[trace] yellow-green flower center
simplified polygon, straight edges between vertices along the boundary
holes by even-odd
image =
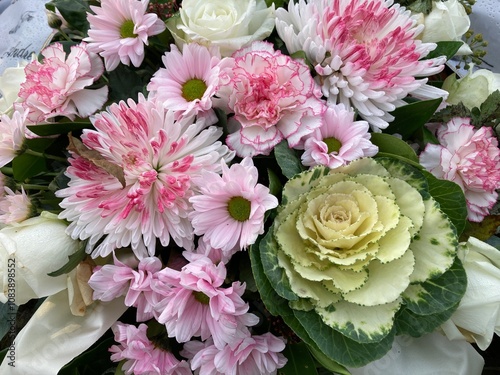
[[[137,34],[134,33],[134,29],[135,23],[131,20],[126,20],[122,25],[120,28],[120,36],[122,39],[127,38],[136,38]]]
[[[251,202],[248,200],[240,196],[235,196],[237,197],[233,197],[229,200],[227,208],[229,213],[232,218],[238,221],[243,222],[249,219],[251,210]]]
[[[337,152],[339,151],[342,146],[342,143],[337,139],[333,137],[329,137],[322,140],[326,144],[328,149],[328,153]]]
[[[195,291],[194,290],[193,294],[196,300],[197,301],[201,303],[201,304],[208,305],[210,301],[210,298],[205,294],[201,292]]]
[[[182,97],[188,101],[193,101],[196,99],[201,99],[206,91],[207,87],[204,81],[196,78],[189,80],[182,86]]]

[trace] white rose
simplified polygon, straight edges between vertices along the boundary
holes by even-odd
[[[14,102],[18,99],[18,94],[20,89],[21,83],[25,82],[25,75],[24,68],[28,62],[24,61],[19,64],[19,67],[10,67],[4,70],[3,74],[0,77],[0,114],[6,113],[12,106]]]
[[[462,102],[466,108],[471,109],[475,107],[479,107],[488,97],[492,93],[497,90],[500,90],[500,73],[494,73],[486,69],[480,69],[472,73],[472,67],[467,75],[461,79],[457,79],[455,75],[448,76],[443,83],[442,88],[450,93],[446,101],[450,104],[457,104]]]
[[[451,340],[461,340],[465,339],[470,342],[476,342],[480,350],[485,350],[490,344],[495,333],[500,335],[500,251],[493,247],[471,236],[467,243],[461,243],[458,255],[462,260],[468,279],[467,290],[457,309],[450,319],[441,326],[447,337]]]
[[[424,17],[423,23],[425,28],[421,36],[423,42],[456,41],[461,41],[462,36],[470,29],[470,20],[463,5],[457,0],[448,0],[446,1],[434,1],[432,9],[430,13]],[[456,55],[467,55],[472,53],[470,47],[464,42]]]
[[[65,274],[54,278],[46,274],[57,270],[67,263],[69,255],[73,254],[78,249],[79,243],[66,234],[66,224],[55,215],[44,212],[40,216],[28,219],[18,224],[13,224],[0,230],[0,302],[5,303],[9,300],[17,305],[23,304],[34,298],[38,298],[52,295],[67,288],[67,278]]]
[[[218,46],[222,56],[229,56],[235,51],[255,40],[262,40],[269,36],[274,28],[275,23],[274,10],[274,4],[268,8],[264,0],[183,0],[179,17],[170,18],[167,22],[167,27],[172,34],[178,47],[181,48],[183,44],[193,42],[208,46],[213,45]]]

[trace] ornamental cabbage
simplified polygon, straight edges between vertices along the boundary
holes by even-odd
[[[272,228],[260,245],[260,256],[264,273],[276,293],[286,300],[295,318],[286,320],[300,337],[304,330],[321,351],[343,365],[359,366],[381,356],[389,349],[396,332],[418,336],[431,331],[451,315],[465,290],[465,274],[456,256],[458,241],[455,226],[431,195],[426,176],[408,164],[389,158],[372,159],[364,158],[335,169],[319,167],[297,174],[286,183],[283,189],[283,198]],[[373,359],[355,355],[362,350],[373,353]],[[332,349],[327,336],[339,337]],[[271,299],[270,304],[279,304]],[[347,350],[337,346],[344,345]]]

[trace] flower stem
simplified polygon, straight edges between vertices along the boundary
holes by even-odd
[[[51,159],[53,160],[62,162],[67,163],[67,159],[63,157],[53,156],[55,155],[50,155],[32,150],[30,149],[28,149],[24,152],[27,154],[40,157]]]
[[[46,191],[51,189],[47,186],[35,184],[18,184],[18,187],[22,187],[26,190],[42,190]]]

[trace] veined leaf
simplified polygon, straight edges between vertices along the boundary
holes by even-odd
[[[394,155],[398,157],[407,159],[411,162],[418,163],[418,158],[414,150],[404,141],[394,136],[389,134],[379,133],[371,133],[371,139],[372,143],[379,147],[379,153],[386,155]]]
[[[285,366],[279,370],[279,373],[283,375],[317,375],[316,365],[305,343],[302,342],[297,344],[288,344],[282,354],[287,358],[287,362]]]
[[[302,164],[300,159],[297,155],[295,150],[289,148],[287,141],[284,140],[274,147],[274,154],[277,162],[281,169],[284,176],[290,179],[295,175],[305,170],[306,169]]]

